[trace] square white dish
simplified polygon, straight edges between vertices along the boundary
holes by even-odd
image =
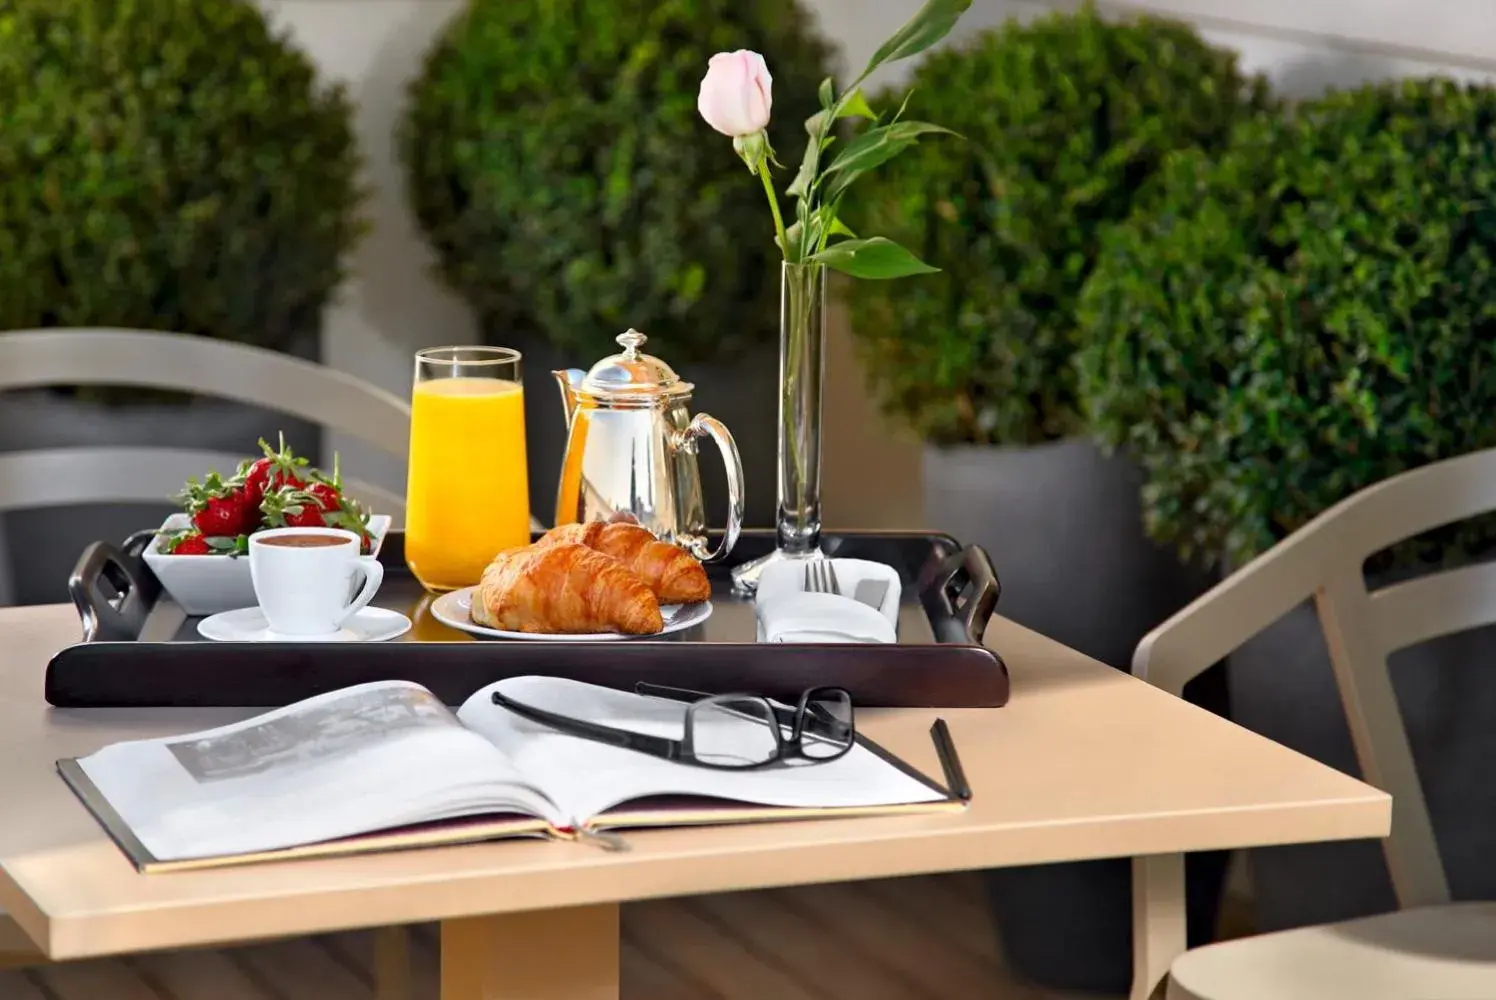
[[[164,539],[158,535],[143,552],[143,560],[175,602],[190,616],[204,616],[256,605],[247,556],[238,555],[172,555],[161,550]],[[369,518],[368,527],[372,542],[372,552],[362,558],[376,559],[393,518],[388,515],[374,515]],[[163,532],[177,531],[190,527],[190,516],[184,513],[169,515],[159,530]]]

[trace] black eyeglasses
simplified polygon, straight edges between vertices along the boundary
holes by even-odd
[[[776,706],[763,696],[744,694],[715,694],[642,683],[635,686],[638,694],[687,702],[682,740],[611,727],[526,705],[495,691],[492,695],[493,703],[530,720],[573,735],[683,763],[718,769],[745,769],[762,767],[794,758],[820,763],[837,759],[849,752],[856,741],[852,701],[849,692],[837,687],[815,687],[802,693],[795,708]]]

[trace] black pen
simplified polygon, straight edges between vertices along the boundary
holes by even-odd
[[[947,724],[943,718],[937,717],[930,731],[951,793],[963,803],[971,800],[972,794]]]

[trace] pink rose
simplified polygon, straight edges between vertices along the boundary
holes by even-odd
[[[762,55],[749,50],[738,50],[730,53],[719,53],[711,57],[707,72],[702,81],[698,99],[698,110],[708,124],[722,134],[736,138],[755,134],[764,130],[769,123],[772,100],[772,79]]]

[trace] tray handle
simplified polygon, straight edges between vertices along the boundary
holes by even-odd
[[[157,589],[139,557],[149,539],[133,534],[121,547],[102,541],[92,543],[82,554],[69,579],[68,588],[70,596],[82,619],[84,642],[135,640],[142,631]]]
[[[923,589],[935,637],[939,642],[980,645],[1001,593],[1001,585],[989,556],[981,546],[973,544],[961,549],[937,564],[931,580]]]

